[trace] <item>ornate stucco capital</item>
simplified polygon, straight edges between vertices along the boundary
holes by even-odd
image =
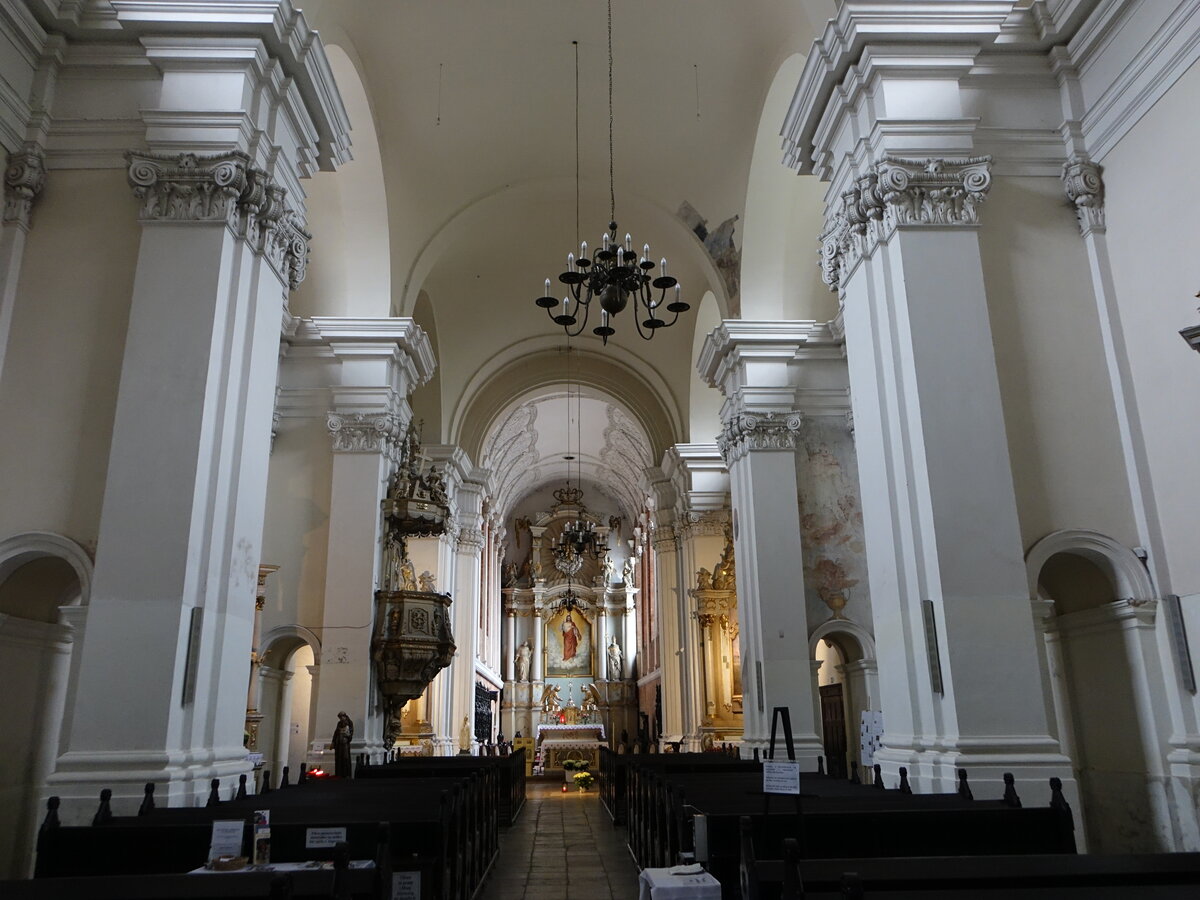
[[[142,222],[184,222],[236,224],[239,198],[246,187],[249,157],[240,151],[201,155],[192,153],[164,154],[131,151],[126,154],[129,182],[135,195],[141,202],[139,217]]]
[[[1104,207],[1104,186],[1102,176],[1102,168],[1087,157],[1075,155],[1063,165],[1062,177],[1067,198],[1073,204],[1081,233],[1085,237],[1095,232],[1103,233],[1106,229]]]
[[[327,426],[332,438],[332,447],[335,452],[374,453],[394,454],[400,437],[403,431],[399,417],[390,413],[345,413],[330,411],[327,416]]]
[[[956,159],[939,158],[911,159],[888,155],[875,164],[879,195],[883,205],[882,225],[884,234],[889,234],[897,227],[932,225],[936,226],[957,225],[971,226],[979,224],[979,208],[985,200],[991,184],[991,156],[985,156]]]
[[[795,450],[803,420],[802,412],[793,411],[785,413],[737,414],[726,422],[717,443],[727,466],[731,466],[742,459],[748,452],[766,450]]]
[[[31,223],[31,212],[34,202],[44,186],[46,178],[43,152],[36,144],[28,143],[20,150],[9,154],[4,177],[5,198],[3,220],[4,224],[13,224],[27,231]]]

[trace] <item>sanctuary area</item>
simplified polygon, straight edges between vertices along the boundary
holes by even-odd
[[[844,871],[813,860],[993,852],[1071,855],[1074,887],[1116,876],[1107,855],[1169,854],[1181,873],[1200,846],[1200,715],[1195,666],[1200,630],[1200,415],[1200,216],[1200,0],[514,0],[508,3],[371,0],[0,0],[0,146],[6,154],[0,276],[0,879],[94,873],[131,858],[130,834],[182,866],[226,811],[244,823],[245,856],[266,828],[276,860],[305,864],[345,843],[339,883],[350,894],[382,890],[379,873],[419,871],[422,896],[540,895],[516,862],[525,845],[609,845],[614,823],[644,871],[701,862],[729,891],[754,881],[786,892],[791,870],[839,892]],[[791,801],[762,809],[762,767],[777,710],[786,709],[808,820]],[[559,885],[574,897],[621,897],[637,888],[622,850],[610,867],[573,858]],[[903,827],[865,831],[845,813],[895,813]],[[927,870],[861,869],[877,885]],[[1010,877],[1050,878],[1049,870],[1014,863]],[[905,846],[911,830],[946,842]]]

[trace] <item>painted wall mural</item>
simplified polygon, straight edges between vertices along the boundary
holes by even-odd
[[[811,628],[832,617],[853,619],[867,628],[872,629],[862,517],[853,440],[842,417],[811,417],[805,421],[802,440],[803,453],[798,455],[798,470],[802,549],[808,619]]]

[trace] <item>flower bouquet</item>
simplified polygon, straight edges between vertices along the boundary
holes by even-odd
[[[594,782],[594,776],[585,769],[574,774],[573,779],[580,791],[587,791]]]

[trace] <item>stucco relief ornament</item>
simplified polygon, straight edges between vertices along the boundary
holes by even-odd
[[[246,185],[249,156],[239,151],[209,155],[186,153],[174,155],[132,152],[124,154],[129,165],[128,179],[135,195],[142,202],[140,221],[209,222],[223,222],[233,224],[238,211],[238,201]]]
[[[1063,171],[1064,191],[1074,207],[1081,232],[1085,237],[1092,232],[1105,230],[1104,197],[1104,188],[1100,166],[1085,157],[1074,156],[1064,164]]]
[[[788,413],[738,414],[729,419],[717,440],[718,447],[727,465],[737,462],[749,451],[770,450],[795,450],[804,415],[796,410]]]
[[[885,234],[900,226],[923,225],[973,225],[979,222],[979,207],[985,199],[991,183],[991,156],[956,159],[913,159],[885,156],[875,167],[884,208],[883,221]]]
[[[330,412],[327,418],[327,425],[333,440],[333,450],[337,452],[388,452],[400,434],[399,420],[396,416],[389,414],[344,413]]]
[[[15,224],[24,229],[29,229],[31,212],[34,201],[44,187],[46,176],[43,152],[34,144],[27,144],[23,149],[9,155],[4,177],[5,200],[3,216],[3,222],[7,224]]]

